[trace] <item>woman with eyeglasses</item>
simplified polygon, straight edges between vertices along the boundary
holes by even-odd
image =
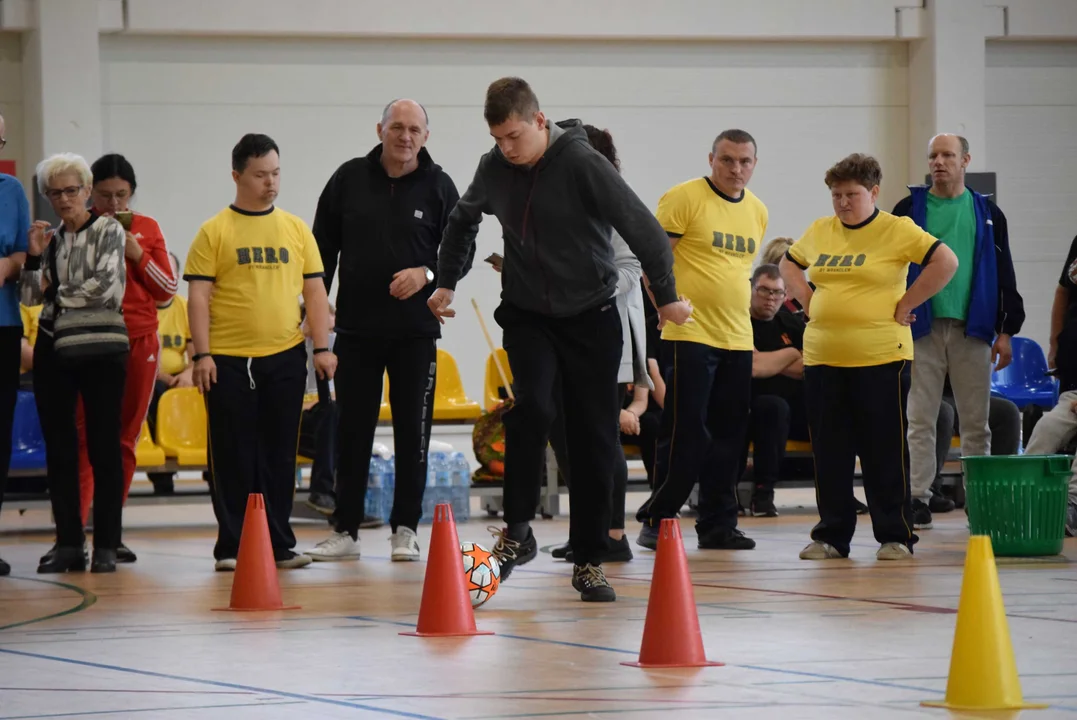
[[[136,467],[136,444],[151,400],[159,366],[160,348],[157,305],[172,300],[178,287],[162,232],[157,222],[150,216],[130,211],[129,206],[137,187],[135,173],[129,161],[121,154],[106,154],[91,165],[93,180],[91,196],[93,212],[99,215],[117,217],[125,227],[124,255],[127,280],[122,308],[130,344],[121,416],[120,434],[123,462],[123,500],[125,504]],[[85,525],[94,493],[94,473],[87,452],[85,415],[80,404],[77,422],[79,431],[81,516]],[[121,542],[117,546],[117,563],[130,563],[136,560],[136,555]]]
[[[48,157],[35,170],[40,192],[46,196],[62,224],[51,230],[47,221],[35,221],[30,228],[27,259],[20,277],[20,292],[23,305],[43,305],[34,353],[34,393],[46,446],[50,499],[56,527],[56,547],[38,566],[39,574],[86,570],[84,525],[81,518],[78,479],[78,435],[75,416],[80,395],[88,418],[87,432],[88,454],[95,475],[92,572],[114,572],[120,538],[123,472],[120,444],[120,423],[129,343],[121,314],[126,282],[124,229],[118,220],[87,210],[93,178],[85,159],[70,153]]]

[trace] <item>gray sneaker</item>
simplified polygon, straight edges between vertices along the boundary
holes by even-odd
[[[1071,537],[1077,536],[1077,503],[1071,501],[1068,505],[1065,526],[1066,536]]]

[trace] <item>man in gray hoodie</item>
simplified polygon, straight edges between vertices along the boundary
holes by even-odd
[[[502,279],[502,303],[495,312],[514,377],[516,404],[505,415],[506,444],[504,498],[505,528],[498,532],[494,552],[500,562],[503,581],[514,567],[534,559],[538,546],[529,524],[534,515],[549,430],[556,410],[552,395],[560,373],[569,458],[575,480],[570,487],[570,542],[574,555],[573,586],[585,601],[611,602],[617,597],[600,569],[611,515],[610,492],[619,439],[618,420],[620,406],[617,379],[622,347],[620,319],[612,299],[618,282],[610,239],[615,228],[639,259],[659,309],[659,322],[687,323],[692,305],[678,298],[672,273],[672,252],[664,230],[607,159],[592,148],[579,120],[548,123],[531,88],[523,79],[509,77],[494,81],[487,90],[484,115],[497,146],[481,158],[473,181],[449,217],[439,252],[438,288],[427,302],[438,319],[456,316],[450,306],[484,214],[496,216],[502,226],[505,251]]]

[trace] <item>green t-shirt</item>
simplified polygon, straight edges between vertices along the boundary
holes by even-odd
[[[947,245],[956,254],[959,264],[956,273],[946,286],[932,298],[931,303],[934,318],[948,318],[965,321],[967,316],[973,273],[976,231],[976,218],[972,195],[967,188],[964,193],[956,198],[942,198],[928,192],[927,197],[927,208],[926,231]]]

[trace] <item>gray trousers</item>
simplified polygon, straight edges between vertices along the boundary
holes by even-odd
[[[1057,405],[1049,412],[1043,415],[1034,428],[1025,450],[1025,455],[1047,455],[1059,453],[1077,434],[1077,414],[1074,409],[1074,405],[1077,401],[1077,391],[1062,392]],[[1075,458],[1069,488],[1069,502],[1077,505],[1077,458]]]
[[[929,335],[915,341],[911,386],[908,401],[908,440],[911,470],[911,497],[927,503],[932,495],[931,487],[936,475],[936,428],[945,380],[948,374],[961,424],[961,450],[963,456],[980,456],[990,454],[989,406],[990,402],[991,346],[981,340],[965,336],[965,323],[950,319],[935,319]]]

